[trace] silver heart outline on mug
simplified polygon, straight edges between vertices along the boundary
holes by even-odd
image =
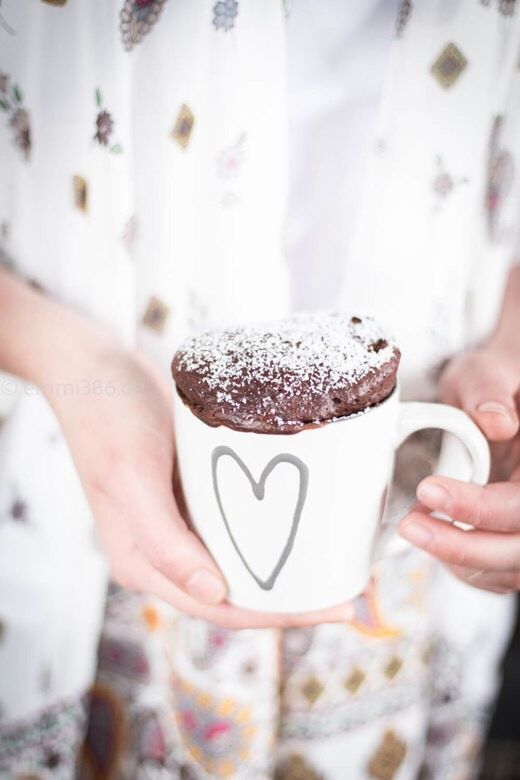
[[[309,470],[305,463],[295,456],[287,453],[280,454],[272,458],[264,468],[258,481],[255,480],[250,470],[241,458],[229,446],[217,446],[212,453],[212,476],[215,495],[222,518],[231,541],[244,566],[262,590],[272,589],[290,554],[293,547],[307,494],[309,478]],[[300,478],[298,498],[295,507],[290,532],[278,560],[269,577],[264,580],[257,576],[245,558],[233,534],[223,507],[218,483],[217,468],[219,459],[224,456],[229,456],[236,462],[249,481],[255,498],[260,501],[265,497],[265,486],[267,478],[278,464],[285,462],[295,466],[298,470]]]

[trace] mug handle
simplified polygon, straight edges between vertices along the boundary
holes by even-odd
[[[462,444],[469,457],[470,465],[469,474],[465,472],[453,473],[454,477],[482,485],[488,481],[490,466],[490,453],[487,441],[481,431],[466,413],[454,407],[444,404],[417,402],[400,402],[394,446],[396,450],[410,434],[420,430],[433,428],[442,430],[449,434],[449,440]],[[394,525],[385,523],[382,527],[376,547],[377,551],[375,560],[401,553],[413,547],[411,543],[399,536]],[[446,463],[443,453],[446,449],[444,441],[440,459]],[[444,465],[441,473],[451,476]]]

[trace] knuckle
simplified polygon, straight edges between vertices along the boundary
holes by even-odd
[[[158,540],[153,540],[148,542],[144,546],[143,551],[151,565],[156,569],[163,572],[171,568],[171,558],[167,551],[164,543]]]
[[[458,545],[453,547],[451,557],[452,563],[464,569],[465,571],[465,577],[467,580],[467,572],[474,568],[469,565],[469,555],[465,545]]]
[[[467,513],[465,518],[467,522],[477,527],[485,526],[488,519],[489,513],[485,498],[483,496],[480,500],[474,500],[470,502]]]
[[[183,554],[178,550],[172,551],[172,544],[161,540],[149,540],[140,550],[145,556],[153,568],[165,575],[169,579],[176,583],[184,582],[189,577],[190,569],[188,556]]]
[[[471,522],[472,525],[477,525],[480,521],[480,512],[477,503],[466,498],[462,499],[459,495],[452,499],[451,514],[456,520],[464,522]]]
[[[485,496],[480,493],[475,493],[475,486],[471,485],[457,485],[456,489],[452,489],[452,499],[449,513],[454,519],[477,527],[485,523],[487,512],[487,508],[485,502]]]

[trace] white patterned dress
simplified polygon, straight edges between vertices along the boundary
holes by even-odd
[[[463,585],[419,551],[377,567],[369,590],[355,601],[355,616],[349,623],[286,631],[227,631],[173,612],[145,595],[132,595],[111,586],[86,503],[56,421],[41,394],[9,377],[1,378],[5,418],[0,435],[0,778],[67,778],[297,780],[411,780],[416,777],[453,780],[474,777],[476,755],[497,682],[497,665],[510,625],[511,601]],[[0,238],[3,262],[61,301],[110,325],[125,344],[136,344],[167,370],[174,347],[187,333],[218,323],[275,317],[288,307],[287,237],[288,145],[286,73],[288,3],[272,0],[4,0],[0,4]],[[399,4],[381,112],[351,238],[351,255],[338,299],[348,308],[375,313],[392,327],[403,349],[402,386],[405,398],[432,399],[439,366],[451,355],[483,337],[493,325],[517,242],[519,205],[518,168],[520,17],[514,0],[412,0]],[[407,493],[434,462],[428,437],[422,436],[401,455],[400,480]]]

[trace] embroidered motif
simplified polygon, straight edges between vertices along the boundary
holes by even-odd
[[[432,65],[430,71],[432,75],[440,86],[446,89],[454,85],[468,65],[467,59],[458,47],[453,43],[449,43],[444,48]]]
[[[5,637],[6,633],[6,625],[1,619],[0,622],[0,642],[2,642]]]
[[[126,51],[131,51],[150,31],[159,18],[166,0],[126,0],[120,12],[120,29],[123,46]]]
[[[134,736],[138,761],[141,765],[147,762],[152,762],[156,765],[165,766],[167,751],[165,735],[158,717],[154,711],[151,710],[140,713],[136,718],[134,729]]]
[[[0,775],[8,777],[20,777],[23,770],[29,766],[36,772],[50,768],[49,763],[55,766],[60,765],[62,776],[74,777],[74,769],[78,745],[84,728],[84,710],[79,698],[60,702],[41,711],[29,720],[17,723],[13,726],[4,725],[0,745]]]
[[[513,16],[515,10],[515,6],[516,0],[497,0],[497,11],[504,16]],[[481,4],[486,7],[490,7],[493,1],[494,0],[480,0]]]
[[[238,4],[237,0],[218,0],[213,7],[213,26],[218,30],[223,29],[226,33],[234,27],[236,17],[238,13]]]
[[[371,637],[375,639],[386,639],[398,637],[401,633],[399,629],[385,623],[381,617],[377,601],[375,579],[372,579],[365,592],[353,600],[352,604],[354,616],[348,621],[346,625],[353,628],[363,634]]]
[[[390,660],[386,666],[385,665],[384,673],[387,679],[391,680],[394,679],[401,669],[403,664],[402,660],[396,656],[393,656]]]
[[[44,2],[50,5],[54,6],[58,6],[60,7],[65,5],[69,1],[67,0],[41,0]]]
[[[105,636],[101,638],[98,653],[99,662],[103,669],[108,672],[113,671],[130,679],[145,682],[149,679],[150,673],[149,663],[142,646],[139,642],[127,640],[111,638]]]
[[[206,670],[214,666],[224,655],[236,637],[236,633],[208,623],[205,621],[189,620],[185,622],[187,630],[185,642],[187,653],[194,667],[199,670]]]
[[[232,777],[242,763],[247,760],[250,753],[252,740],[256,730],[251,720],[251,708],[243,706],[233,699],[218,699],[186,682],[176,677],[172,680],[172,685],[175,702],[175,715],[178,727],[185,746],[191,758],[213,777],[220,778]]]
[[[147,628],[149,632],[153,633],[157,631],[161,626],[161,618],[158,611],[154,605],[148,604],[143,607],[142,613],[143,619]]]
[[[217,158],[217,175],[219,179],[224,180],[234,179],[241,173],[244,157],[244,146],[246,139],[246,134],[243,132],[235,143],[221,151]]]
[[[73,191],[73,198],[74,206],[79,210],[83,212],[88,212],[88,185],[86,180],[81,175],[75,175],[72,177]]]
[[[354,667],[350,674],[346,679],[344,683],[344,687],[349,693],[354,694],[356,693],[366,679],[365,673],[358,667]]]
[[[432,723],[428,728],[426,736],[427,742],[433,747],[442,747],[448,744],[458,733],[458,724],[448,721],[444,721],[440,723]]]
[[[195,120],[194,114],[188,105],[183,104],[179,110],[174,126],[171,132],[171,136],[178,144],[181,148],[186,149],[190,141],[194,126]]]
[[[107,147],[110,152],[116,154],[122,153],[123,149],[120,143],[109,144],[114,128],[114,121],[111,114],[103,107],[103,100],[101,92],[98,87],[95,91],[95,101],[98,111],[95,122],[96,130],[93,139],[101,146]]]
[[[246,138],[246,134],[242,133],[234,144],[222,150],[217,157],[217,177],[222,184],[224,188],[221,198],[221,203],[225,206],[231,206],[239,203],[241,199],[239,193],[233,189],[242,172],[243,164],[245,155],[244,150]]]
[[[303,756],[299,754],[291,754],[283,759],[275,768],[274,780],[325,780],[324,776],[313,769]]]
[[[255,677],[258,671],[258,665],[255,660],[250,659],[243,664],[241,668],[241,674],[244,678],[249,679]]]
[[[28,519],[27,504],[25,501],[18,497],[12,502],[9,512],[11,519],[18,522],[27,522]]]
[[[436,163],[437,171],[434,177],[432,188],[437,200],[437,210],[439,209],[443,201],[461,184],[466,184],[469,180],[465,177],[454,178],[446,169],[443,160],[441,156],[436,156]]]
[[[401,0],[398,10],[396,22],[395,34],[397,38],[401,38],[412,14],[413,8],[413,2],[410,0]]]
[[[0,110],[9,116],[8,124],[13,134],[13,139],[15,146],[17,146],[26,161],[30,160],[32,145],[32,138],[29,112],[23,105],[23,94],[20,88],[17,84],[10,85],[10,78],[8,74],[0,72]]]
[[[81,749],[80,760],[85,766],[87,770],[87,777],[104,778],[110,778],[116,776],[127,735],[127,719],[124,704],[114,690],[97,682],[91,690],[88,696],[88,710],[89,714],[88,727],[84,742]]]
[[[503,123],[503,116],[497,116],[492,128],[488,152],[488,161],[486,195],[485,207],[487,216],[488,235],[491,241],[497,241],[501,239],[500,220],[502,208],[511,190],[515,174],[515,166],[513,157],[509,151],[500,145],[500,134]]]
[[[123,227],[123,231],[121,236],[121,240],[127,252],[131,253],[134,248],[137,237],[138,225],[137,217],[133,214],[127,221]]]
[[[302,687],[301,690],[305,698],[311,705],[315,703],[321,695],[324,689],[323,685],[316,677],[312,676],[305,683]]]
[[[169,307],[159,299],[152,295],[148,303],[142,319],[142,324],[159,334],[163,332],[169,315]]]
[[[384,733],[383,739],[369,763],[367,769],[370,777],[376,780],[392,780],[401,765],[406,753],[406,744],[392,731],[390,730]]]
[[[282,661],[283,679],[287,680],[292,673],[296,670],[306,655],[311,649],[316,635],[316,631],[315,627],[304,627],[300,628],[290,628],[285,630],[282,634],[283,651],[282,652]]]

